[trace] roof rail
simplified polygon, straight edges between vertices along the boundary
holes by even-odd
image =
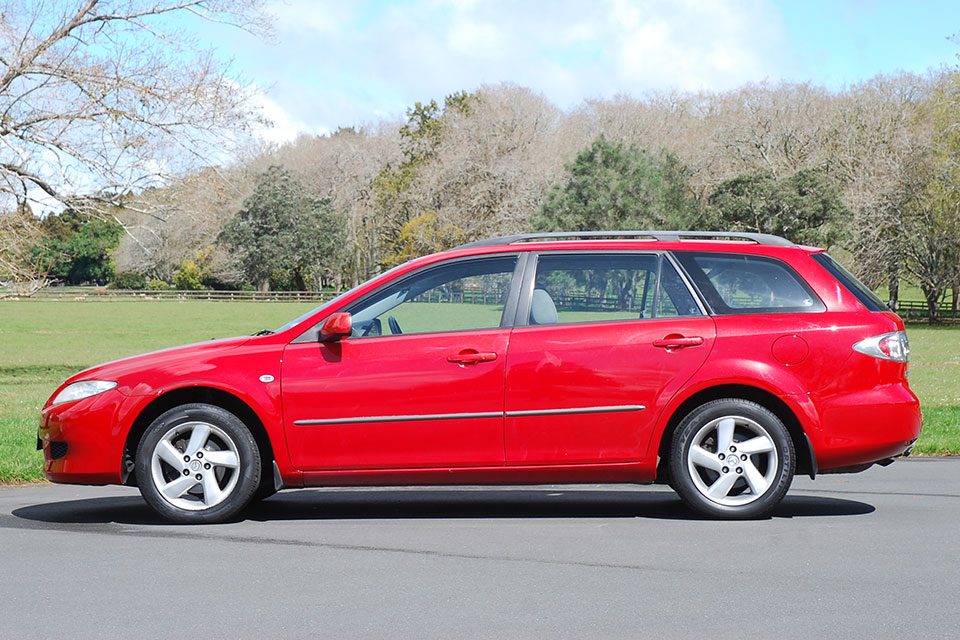
[[[764,245],[783,246],[795,246],[793,242],[776,235],[760,233],[716,231],[666,231],[654,230],[634,231],[586,231],[529,233],[495,237],[459,245],[456,249],[519,243],[534,240],[595,238],[610,239],[632,238],[653,240],[667,242],[678,242],[684,239],[733,239],[749,241]]]

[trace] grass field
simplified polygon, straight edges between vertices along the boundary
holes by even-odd
[[[314,307],[317,303],[299,303],[130,301],[76,302],[70,301],[0,301],[0,483],[35,481],[41,478],[42,457],[35,449],[39,410],[50,394],[66,377],[95,364],[142,352],[219,337],[249,334],[264,328],[276,328]]]
[[[52,391],[68,376],[85,367],[132,354],[218,337],[248,334],[264,328],[275,328],[316,306],[312,303],[256,303],[252,302],[154,301],[0,301],[0,483],[25,482],[40,480],[41,456],[34,448],[39,409]],[[912,352],[910,382],[921,399],[925,420],[924,432],[916,449],[918,453],[960,453],[960,327],[910,326],[908,330]]]

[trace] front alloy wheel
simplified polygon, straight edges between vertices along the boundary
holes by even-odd
[[[136,467],[138,484],[144,498],[152,508],[165,517],[179,522],[202,523],[220,522],[234,516],[250,502],[260,480],[260,458],[255,441],[243,423],[230,413],[216,406],[201,404],[191,404],[175,408],[158,417],[146,431],[139,447]]]
[[[706,515],[724,518],[751,518],[765,516],[780,502],[790,485],[795,467],[795,458],[792,440],[780,419],[761,405],[741,399],[726,399],[710,402],[696,409],[683,420],[675,433],[671,464],[671,478],[675,489],[689,506]]]

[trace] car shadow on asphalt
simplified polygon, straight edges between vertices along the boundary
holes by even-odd
[[[274,521],[404,519],[522,519],[545,518],[637,518],[677,520],[704,520],[684,505],[674,493],[665,491],[521,489],[416,489],[389,490],[350,489],[330,490],[303,489],[282,492],[249,507],[239,519],[263,522]],[[26,520],[55,524],[94,524],[167,525],[172,524],[158,517],[139,496],[82,499],[33,505],[15,509],[11,515]],[[863,502],[832,497],[788,495],[774,511],[771,518],[855,516],[873,513],[876,507]]]

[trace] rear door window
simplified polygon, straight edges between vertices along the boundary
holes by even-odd
[[[638,320],[659,317],[675,317],[703,315],[689,289],[671,263],[657,254],[572,254],[543,254],[538,257],[529,315],[529,324],[533,325]]]
[[[676,256],[699,289],[714,312],[718,314],[793,313],[825,311],[825,306],[803,279],[784,262],[770,257],[744,254],[701,252],[675,252]]]

